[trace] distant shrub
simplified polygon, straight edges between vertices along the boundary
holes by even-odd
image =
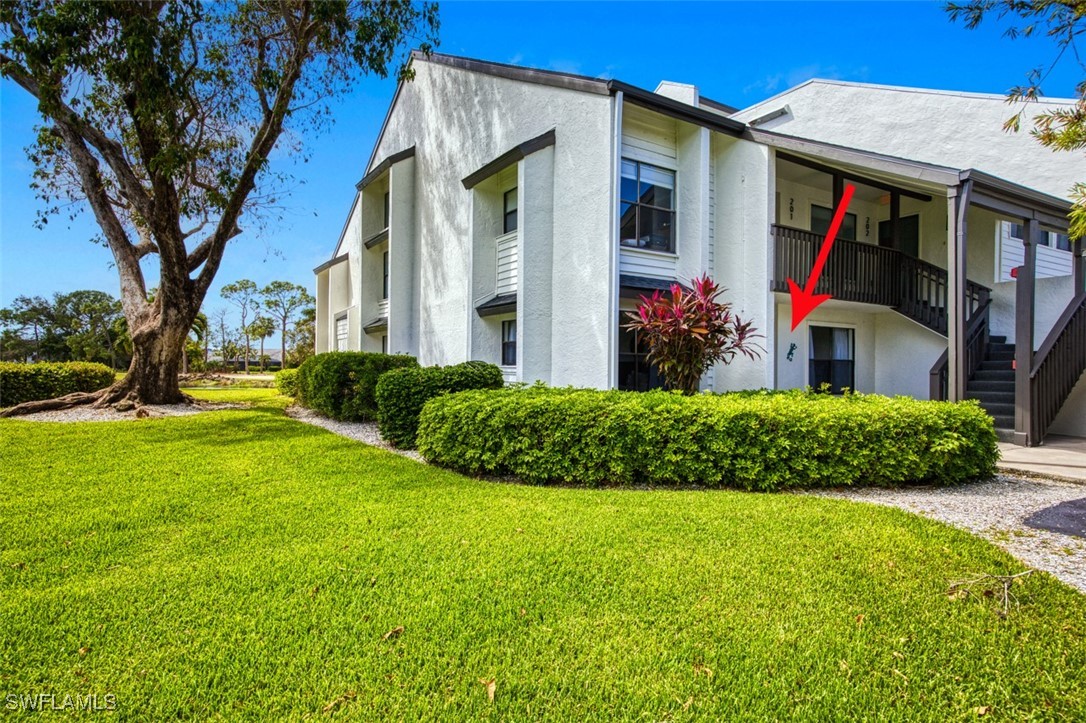
[[[44,362],[31,364],[8,362],[0,362],[0,407],[9,407],[23,402],[49,399],[77,392],[91,392],[112,385],[116,376],[114,371],[104,364],[83,362]]]
[[[993,421],[976,402],[947,403],[857,394],[840,397],[797,391],[685,396],[661,391],[644,393],[535,388],[464,392],[430,399],[419,416],[418,449],[427,460],[471,474],[513,475],[534,483],[685,485],[726,486],[765,491],[789,488],[922,483],[951,484],[991,475],[998,457]]]
[[[364,421],[375,420],[377,416],[375,393],[378,378],[388,370],[406,367],[418,367],[417,362],[413,356],[362,352],[327,352],[310,357],[299,367],[296,379],[297,399],[302,405],[335,419],[345,421]]]
[[[280,394],[287,396],[294,397],[298,397],[298,369],[283,369],[276,373],[275,378],[275,385]]]
[[[500,368],[492,364],[478,361],[470,361],[447,367],[426,367],[397,369],[382,375],[376,386],[377,418],[380,431],[385,439],[400,448],[414,448],[420,412],[427,401],[439,395],[474,389],[497,389],[503,387],[504,382]]]

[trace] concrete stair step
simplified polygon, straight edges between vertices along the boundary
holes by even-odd
[[[982,406],[989,414],[998,419],[1005,418],[1009,418],[1013,421],[1015,411],[1015,407],[1013,403],[982,403]]]
[[[1012,370],[978,370],[973,378],[977,381],[999,381],[1010,382],[1013,384],[1015,372]]]
[[[978,367],[978,371],[1013,371],[1014,368],[1011,360],[993,360],[989,358],[981,362]]]
[[[1004,415],[994,416],[995,428],[1000,429],[1009,430],[1013,431],[1015,419],[1013,414],[1009,415]]]
[[[983,406],[987,407],[987,404],[1014,404],[1014,394],[1013,389],[1010,391],[996,391],[974,390],[971,385],[967,387],[966,398],[978,400]]]
[[[989,338],[990,343],[995,344],[1005,344],[1007,339],[1005,335],[998,336],[994,335],[990,335]]]
[[[1000,380],[986,380],[974,378],[967,384],[967,392],[1003,392],[1010,393],[1013,397],[1014,391],[1014,387],[1013,376],[1010,381]]]

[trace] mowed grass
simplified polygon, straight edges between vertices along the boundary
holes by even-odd
[[[1086,598],[1040,573],[1014,589],[1020,603],[1005,620],[990,599],[952,599],[946,583],[982,572],[1017,573],[1024,566],[976,537],[899,511],[811,497],[727,492],[553,489],[479,481],[428,467],[287,419],[273,390],[233,389],[197,393],[216,401],[257,401],[259,406],[182,418],[64,425],[8,420],[0,421],[0,693],[115,694],[120,717],[133,720],[338,718],[416,720],[965,719],[1086,719]]]

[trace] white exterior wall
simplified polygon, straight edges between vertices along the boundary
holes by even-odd
[[[776,351],[773,300],[768,286],[772,264],[772,244],[770,229],[773,210],[774,162],[772,150],[762,145],[717,134],[713,139],[713,162],[715,166],[715,195],[718,201],[714,216],[714,261],[713,278],[727,290],[722,298],[733,305],[733,311],[743,319],[753,321],[754,326],[765,338],[760,341],[766,351],[754,361],[738,355],[728,366],[718,365],[713,371],[714,391],[720,391],[772,387]]]
[[[521,162],[531,166],[542,162],[532,156],[551,157],[553,212],[548,223],[536,220],[537,231],[553,238],[551,334],[563,340],[549,361],[553,383],[606,387],[611,332],[608,269],[610,234],[610,100],[609,96],[521,82],[419,60],[415,62],[416,79],[403,85],[374,155],[375,162],[415,145],[418,318],[417,333],[419,362],[425,365],[458,363],[470,357],[477,346],[471,338],[482,333],[473,295],[473,239],[473,199],[460,180],[520,143],[556,129],[556,145],[547,153],[539,152]],[[519,194],[519,210],[525,232],[531,223],[533,198],[523,189]],[[545,174],[532,172],[525,183],[541,185]],[[526,342],[524,333],[518,328],[518,347]],[[524,304],[536,304],[529,293]],[[529,261],[521,255],[522,270]]]

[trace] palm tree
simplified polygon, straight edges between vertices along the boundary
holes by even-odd
[[[258,338],[260,342],[260,371],[265,372],[265,362],[264,345],[265,339],[271,337],[276,332],[276,320],[270,317],[258,316],[249,326],[247,330],[250,337]]]

